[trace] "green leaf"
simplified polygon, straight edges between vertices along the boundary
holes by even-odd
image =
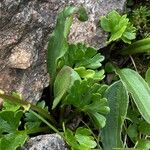
[[[105,93],[105,96],[108,100],[109,105],[110,109],[110,113],[106,116],[106,125],[102,130],[102,141],[104,148],[104,150],[112,150],[113,148],[122,147],[121,134],[123,123],[127,113],[128,101],[128,96],[127,92],[125,88],[121,82],[122,81],[117,81],[108,88]]]
[[[66,97],[64,101],[64,104],[72,105],[78,109],[76,110],[83,112],[88,115],[89,115],[90,118],[92,118],[93,122],[96,126],[98,129],[104,127],[105,123],[106,120],[104,116],[102,118],[102,114],[106,114],[109,112],[109,108],[107,105],[107,99],[103,98],[104,91],[106,90],[107,86],[105,85],[101,85],[94,82],[94,80],[90,79],[86,80],[78,81],[80,80],[75,81],[73,86],[71,88],[68,93],[69,93]]]
[[[73,68],[84,67],[87,69],[91,69],[93,70],[97,69],[102,66],[101,62],[104,60],[104,56],[103,56],[99,53],[98,52],[95,48],[91,47],[87,47],[85,44],[79,43],[77,44],[73,44],[69,45],[69,48],[66,54],[65,55],[62,59],[62,60],[64,63],[64,64],[69,66]]]
[[[128,18],[127,20],[126,15],[123,15],[119,20],[118,24],[113,24],[115,25],[114,30],[113,32],[112,30],[111,36],[108,42],[111,43],[109,42],[114,41],[120,38],[121,38],[127,27],[128,22]]]
[[[94,123],[96,127],[100,128],[99,129],[103,128],[106,124],[106,118],[102,115],[96,112],[94,112],[90,114],[90,116]]]
[[[98,145],[97,144],[94,140],[94,139],[91,135],[91,131],[90,130],[86,128],[81,127],[77,129],[75,135],[76,139],[80,145],[83,145],[85,147],[90,148],[94,148]]]
[[[75,135],[70,129],[66,129],[64,133],[65,137],[65,138],[67,142],[71,147],[72,150],[90,150],[96,147],[97,145],[97,144],[94,140],[94,139],[91,134],[92,134],[90,130],[86,128],[80,127],[76,129]]]
[[[142,134],[146,135],[150,135],[150,124],[146,123],[148,122],[143,121],[141,122],[140,123],[138,127],[138,129]]]
[[[0,134],[7,132],[11,132],[16,131],[19,125],[20,120],[23,114],[23,112],[21,111],[14,112],[12,111],[0,111]]]
[[[81,78],[88,78],[86,79],[91,78],[92,78],[97,81],[103,80],[102,79],[106,76],[104,74],[104,70],[103,69],[99,71],[97,71],[89,69],[85,70],[87,69],[84,67],[77,67],[79,68],[74,68],[75,71],[79,74]]]
[[[146,39],[139,40],[133,43],[129,46],[126,48],[122,50],[121,49],[121,54],[124,55],[130,55],[140,53],[150,53],[150,38],[144,38]]]
[[[85,70],[87,69],[84,67],[77,67],[79,68],[74,68],[75,71],[79,74],[81,78],[93,78],[95,74],[95,71],[90,69]]]
[[[27,139],[28,138],[27,134],[23,131],[18,131],[18,128],[20,124],[20,120],[23,114],[23,112],[21,111],[13,112],[15,111],[1,111],[0,114],[0,149],[3,150],[17,150],[15,149],[23,145]]]
[[[66,129],[64,133],[65,137],[65,138],[67,142],[70,146],[78,148],[79,146],[79,145],[76,140],[75,135],[74,137],[73,133],[70,129]]]
[[[150,88],[143,78],[135,71],[127,68],[126,70],[126,68],[121,70],[118,69],[117,72],[119,75],[121,79],[121,80],[126,87],[129,93],[131,93],[131,94],[136,105],[139,111],[145,120],[150,124]]]
[[[148,140],[141,139],[140,141],[139,139],[137,146],[135,147],[141,150],[149,150],[150,148],[150,141]]]
[[[26,121],[25,126],[26,129],[30,129],[30,130],[34,128],[40,127],[40,126],[42,122],[41,120],[32,113],[33,112],[29,110],[29,112],[26,112],[25,115],[25,119],[24,120]],[[38,102],[37,105],[39,107],[46,110],[48,114],[48,107],[45,106],[45,101],[40,101],[42,102]]]
[[[12,103],[14,102],[9,101],[6,99],[4,99],[3,106],[3,110],[11,111],[15,111],[14,112],[18,110],[20,109],[18,108],[22,107],[18,104]],[[22,99],[21,95],[19,93],[13,92],[11,95],[17,98]]]
[[[134,148],[115,148],[112,150],[140,150],[142,149]]]
[[[109,39],[108,42],[109,43],[116,40],[121,39],[126,43],[131,43],[131,40],[135,39],[135,34],[136,36],[135,31],[136,31],[134,26],[129,22],[129,18],[128,20],[127,15],[120,16],[119,13],[114,10],[111,12],[106,16],[101,17],[101,23],[100,21],[101,27],[102,27],[104,31],[109,32],[111,33],[109,34],[111,34]]]
[[[139,124],[140,120],[139,118],[141,118],[141,116],[138,110],[137,109],[133,109],[130,105],[128,108],[127,117],[132,123]],[[133,105],[132,104],[132,106],[133,106]]]
[[[132,23],[128,23],[127,27],[121,38],[125,43],[131,44],[131,40],[132,40],[136,38],[136,28],[132,26],[134,25],[130,24]]]
[[[0,138],[0,149],[3,150],[15,150],[20,147],[22,147],[25,142],[28,138],[27,134],[24,132],[18,132],[20,131],[6,135],[2,138]]]
[[[109,20],[104,16],[103,16],[100,18],[101,22],[101,27],[102,27],[104,31],[111,32],[111,28],[109,22]]]
[[[132,124],[130,124],[127,130],[127,133],[133,143],[137,143],[136,142],[138,139],[138,128],[136,124],[134,123]]]
[[[68,6],[70,7],[66,7],[62,12],[58,14],[57,21],[55,28],[52,34],[51,35],[49,42],[48,47],[47,61],[48,71],[52,80],[52,84],[53,84],[56,73],[57,65],[59,58],[60,58],[65,54],[68,49],[67,37],[69,33],[71,24],[72,24],[74,14],[78,14],[78,19],[82,21],[86,21],[88,18],[85,9],[82,7],[78,7]]]
[[[149,68],[146,73],[145,79],[149,86],[150,88],[150,68]]]
[[[54,99],[52,109],[54,109],[58,104],[61,100],[64,95],[69,89],[73,84],[75,80],[80,80],[80,77],[77,72],[76,72],[71,68],[67,66],[64,66],[60,71],[57,76],[54,83]]]

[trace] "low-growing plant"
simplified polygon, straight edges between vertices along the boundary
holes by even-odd
[[[109,32],[110,32],[110,37],[108,41],[108,43],[121,39],[122,40],[126,43],[131,43],[131,39],[132,40],[136,38],[136,28],[130,23],[128,17],[127,19],[127,15],[122,15],[124,16],[119,15],[119,13],[115,11],[110,12],[107,16],[105,16],[101,17],[100,21],[101,27],[102,27],[104,31]]]
[[[150,18],[150,6],[146,5],[142,5],[144,6],[141,6],[137,8],[133,9],[133,10],[130,16],[129,15],[131,22],[132,22],[134,26],[136,26],[138,31],[138,35],[143,38],[149,37],[150,35],[150,24],[149,26],[150,22],[149,20]]]

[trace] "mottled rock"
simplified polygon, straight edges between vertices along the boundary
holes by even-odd
[[[41,135],[36,137],[30,138],[30,139],[24,146],[21,150],[67,150],[67,148],[64,141],[63,140],[59,135],[55,134],[48,134],[46,135]]]
[[[49,78],[47,74],[46,63],[46,47],[48,40],[49,35],[53,30],[55,24],[57,13],[61,10],[67,5],[73,4],[76,5],[81,5],[85,7],[89,15],[89,20],[83,24],[76,19],[74,19],[74,23],[72,26],[71,32],[69,36],[69,42],[83,42],[87,43],[92,46],[99,48],[104,47],[107,36],[100,28],[97,28],[98,24],[99,17],[106,14],[111,10],[116,9],[122,12],[126,0],[1,0],[1,6],[0,37],[0,89],[7,91],[17,90],[19,92],[23,94],[24,99],[34,102],[38,101],[41,95],[42,91],[44,87],[48,86],[49,82]]]

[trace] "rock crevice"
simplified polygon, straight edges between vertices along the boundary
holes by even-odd
[[[49,35],[53,30],[58,12],[62,10],[65,6],[70,5],[82,6],[85,7],[89,15],[89,20],[83,24],[75,19],[74,20],[69,37],[69,42],[84,42],[94,47],[101,48],[105,46],[107,36],[101,29],[97,27],[98,23],[99,17],[106,14],[113,9],[123,11],[125,0],[60,0],[2,0],[1,5],[1,11],[0,34],[0,89],[10,92],[15,90],[22,93],[24,99],[28,99],[33,102],[38,101],[41,95],[42,91],[44,87],[48,86],[49,82],[49,78],[47,74],[46,63],[46,49]]]

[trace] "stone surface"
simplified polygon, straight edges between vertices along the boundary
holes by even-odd
[[[34,102],[38,101],[41,95],[42,91],[44,87],[48,86],[49,80],[46,69],[45,59],[46,51],[46,47],[48,40],[49,35],[52,31],[54,27],[57,13],[61,10],[67,5],[73,4],[76,5],[81,5],[86,8],[89,15],[89,19],[86,23],[81,23],[75,19],[74,20],[69,38],[69,42],[83,42],[87,43],[92,46],[99,48],[104,47],[107,36],[100,28],[97,28],[98,24],[99,17],[106,14],[110,11],[114,9],[121,11],[123,11],[125,0],[1,0],[1,7],[0,16],[1,16],[0,27],[0,88],[6,91],[10,91],[15,90],[23,94],[24,99]]]
[[[41,135],[36,137],[30,138],[30,140],[24,145],[25,146],[20,149],[22,150],[67,150],[67,148],[64,142],[59,135],[55,134],[49,134],[45,135]]]

